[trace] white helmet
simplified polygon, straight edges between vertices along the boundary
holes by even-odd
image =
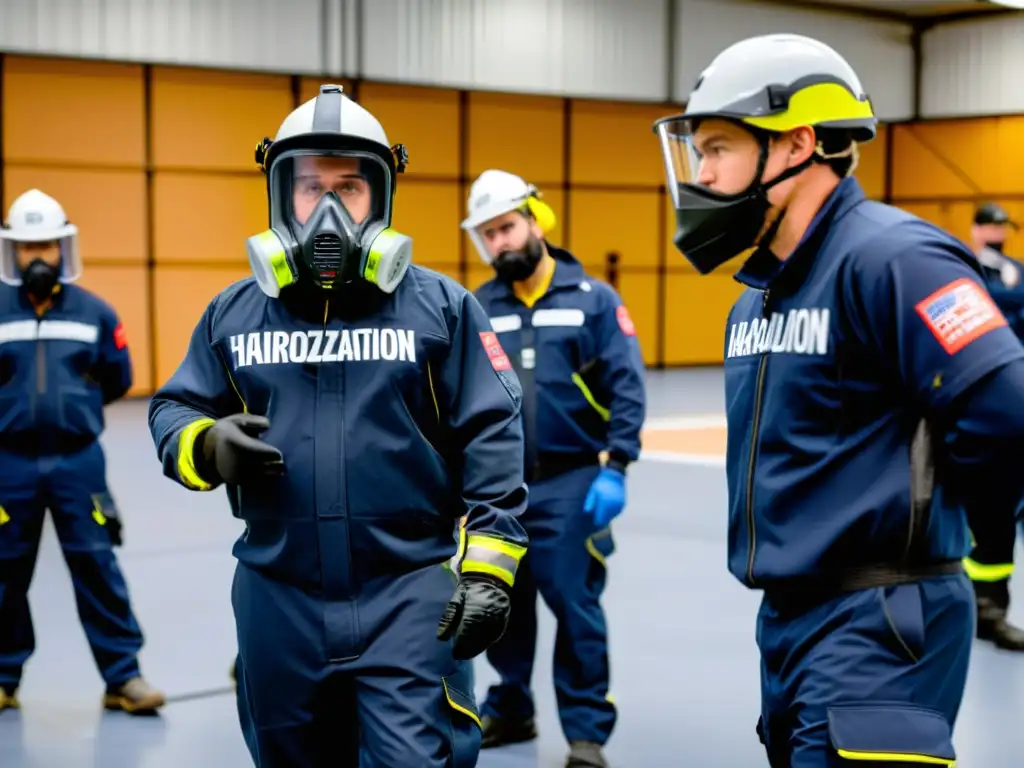
[[[276,298],[284,288],[302,279],[326,290],[362,278],[390,294],[405,275],[412,258],[411,238],[390,229],[398,173],[403,173],[409,157],[403,145],[391,146],[382,125],[370,112],[346,96],[339,85],[322,85],[318,96],[299,106],[284,119],[273,141],[266,138],[256,146],[256,161],[267,177],[270,229],[247,240],[250,265],[263,292]]]
[[[471,186],[467,204],[468,214],[461,224],[462,229],[466,230],[484,262],[490,264],[493,260],[478,229],[490,220],[515,210],[532,215],[545,235],[554,229],[557,221],[554,211],[543,201],[537,188],[516,175],[505,171],[491,169],[483,172]]]
[[[7,284],[17,286],[22,284],[21,270],[18,264],[18,244],[55,242],[60,246],[61,259],[59,280],[63,283],[71,283],[78,279],[82,271],[77,239],[78,228],[69,222],[63,208],[56,200],[37,189],[31,189],[18,197],[10,207],[4,226],[0,230],[0,280]]]
[[[702,275],[708,273],[755,245],[770,207],[767,195],[772,186],[805,171],[811,164],[850,157],[849,174],[857,161],[857,143],[874,139],[878,124],[870,101],[855,71],[839,53],[820,41],[794,34],[767,34],[736,42],[718,55],[701,74],[687,102],[685,113],[660,119],[653,125],[660,142],[669,193],[676,210],[677,230],[673,243]],[[711,190],[700,182],[703,155],[695,143],[700,124],[710,119],[725,120],[744,127],[760,143],[760,156],[743,191],[729,195]],[[819,139],[810,159],[767,180],[763,179],[771,135],[811,126]]]

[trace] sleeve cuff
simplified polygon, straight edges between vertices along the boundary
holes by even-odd
[[[470,534],[467,539],[465,552],[460,569],[461,574],[476,573],[487,574],[499,579],[510,587],[514,585],[515,576],[520,562],[527,548],[498,538],[479,534]]]
[[[215,423],[214,419],[202,418],[192,422],[182,429],[178,438],[177,472],[182,484],[192,490],[201,491],[207,491],[212,489],[213,485],[202,478],[195,465],[194,451],[195,443],[198,437]]]

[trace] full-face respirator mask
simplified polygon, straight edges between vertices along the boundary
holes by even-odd
[[[271,297],[278,297],[283,288],[306,279],[325,290],[361,278],[387,293],[394,292],[412,261],[412,239],[386,226],[385,212],[390,196],[387,183],[374,184],[373,179],[385,179],[384,167],[366,173],[365,168],[378,164],[373,158],[355,158],[350,155],[300,155],[280,158],[270,171],[272,228],[248,239],[247,250],[251,268],[262,290]],[[344,170],[347,160],[363,169],[358,178],[347,176]],[[309,161],[314,178],[304,178],[300,166],[304,159]]]
[[[372,116],[353,102],[342,97],[339,86],[322,86],[320,95],[291,114],[274,142],[267,139],[257,146],[256,159],[267,175],[270,221],[270,229],[248,238],[246,245],[251,268],[263,293],[276,299],[287,286],[303,282],[327,291],[360,280],[373,284],[384,293],[393,293],[405,275],[412,259],[412,239],[390,228],[396,173],[403,172],[409,156],[401,144],[390,148],[375,137],[368,138],[339,132],[337,126],[346,119],[362,131],[382,131]],[[310,121],[300,112],[312,110],[312,127],[281,139],[293,119]]]

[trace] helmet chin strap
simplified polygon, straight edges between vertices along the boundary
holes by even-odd
[[[766,195],[770,189],[780,183],[796,176],[813,165],[824,161],[848,157],[852,157],[852,163],[847,175],[852,175],[859,161],[859,150],[856,142],[851,141],[849,147],[834,153],[825,153],[822,142],[816,142],[815,151],[804,161],[785,170],[773,179],[760,185],[762,193]],[[757,240],[756,248],[768,248],[776,236],[787,211],[789,207],[784,207],[763,235]],[[768,146],[770,141],[767,137],[761,141],[762,153],[762,158],[758,172],[762,173],[767,162]]]
[[[759,183],[760,193],[767,198],[767,193],[775,186],[787,180],[796,176],[813,165],[816,161],[816,154],[812,155],[800,163],[785,170],[769,181]],[[756,242],[757,249],[769,249],[779,230],[789,206],[782,208],[771,224]],[[767,161],[769,140],[767,136],[761,141],[762,151],[762,158],[759,164],[759,170],[762,174]]]

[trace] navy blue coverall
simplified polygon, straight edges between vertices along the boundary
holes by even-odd
[[[998,438],[1004,404],[1021,402],[1020,381],[1010,381],[1008,396],[987,388],[1002,385],[1004,372],[1019,376],[1023,348],[988,295],[976,260],[958,240],[906,212],[867,200],[856,180],[849,178],[830,196],[793,254],[783,262],[761,249],[737,275],[747,287],[730,312],[725,343],[729,506],[728,558],[730,571],[749,588],[765,590],[756,631],[762,659],[762,715],[757,727],[774,766],[792,768],[869,764],[954,764],[951,732],[962,698],[972,640],[974,613],[973,591],[959,564],[970,548],[962,501],[987,469],[978,451]],[[1019,441],[1021,419],[1016,420],[1004,445]]]
[[[964,561],[967,572],[974,583],[978,598],[991,600],[999,610],[1006,612],[1010,604],[1009,582],[1014,570],[1014,551],[1016,543],[1016,520],[1007,520],[1001,515],[994,515],[980,508],[969,516],[969,522],[975,545],[969,557]],[[994,249],[986,247],[978,255],[988,290],[1018,338],[1024,341],[1024,270],[1020,263]],[[1014,511],[1019,514],[1022,506],[1018,502]]]
[[[588,490],[600,471],[599,454],[604,451],[623,466],[638,458],[645,411],[644,364],[629,313],[612,287],[585,274],[581,264],[567,252],[546,244],[556,263],[548,289],[531,305],[516,297],[508,285],[494,278],[476,291],[523,387],[523,419],[526,442],[526,474],[530,488],[530,505],[521,519],[531,542],[517,579],[508,629],[502,639],[488,650],[487,659],[501,676],[501,683],[491,688],[482,709],[485,715],[520,722],[535,716],[531,687],[536,638],[536,602],[538,591],[558,620],[553,672],[560,719],[566,740],[606,743],[616,722],[616,709],[609,697],[609,667],[606,621],[599,599],[605,584],[605,562],[615,549],[610,527],[597,528],[583,507]]]
[[[522,475],[521,391],[476,299],[452,279],[413,265],[393,294],[372,313],[355,320],[329,299],[307,305],[288,290],[278,299],[267,298],[250,277],[216,295],[196,325],[183,363],[151,401],[150,426],[166,476],[195,491],[213,487],[197,474],[192,450],[197,434],[215,419],[242,412],[266,416],[271,427],[260,437],[283,453],[284,475],[227,488],[233,514],[247,525],[233,550],[238,561],[232,591],[239,652],[238,707],[245,739],[256,765],[265,768],[356,764],[351,751],[362,746],[362,766],[468,767],[476,764],[481,738],[468,664],[455,661],[450,643],[436,639],[438,624],[456,585],[449,561],[456,552],[458,520],[466,514],[466,545],[460,572],[484,571],[512,583],[527,540],[517,520],[528,498]]]
[[[0,688],[17,689],[24,665],[34,650],[35,640],[27,596],[34,569],[46,510],[50,511],[74,585],[78,612],[99,671],[110,688],[139,675],[137,656],[144,639],[131,609],[127,587],[114,555],[110,527],[120,520],[105,481],[105,457],[98,439],[104,428],[103,406],[122,397],[131,388],[132,368],[124,331],[113,308],[95,295],[73,284],[59,287],[48,310],[38,315],[23,290],[0,284]]]

